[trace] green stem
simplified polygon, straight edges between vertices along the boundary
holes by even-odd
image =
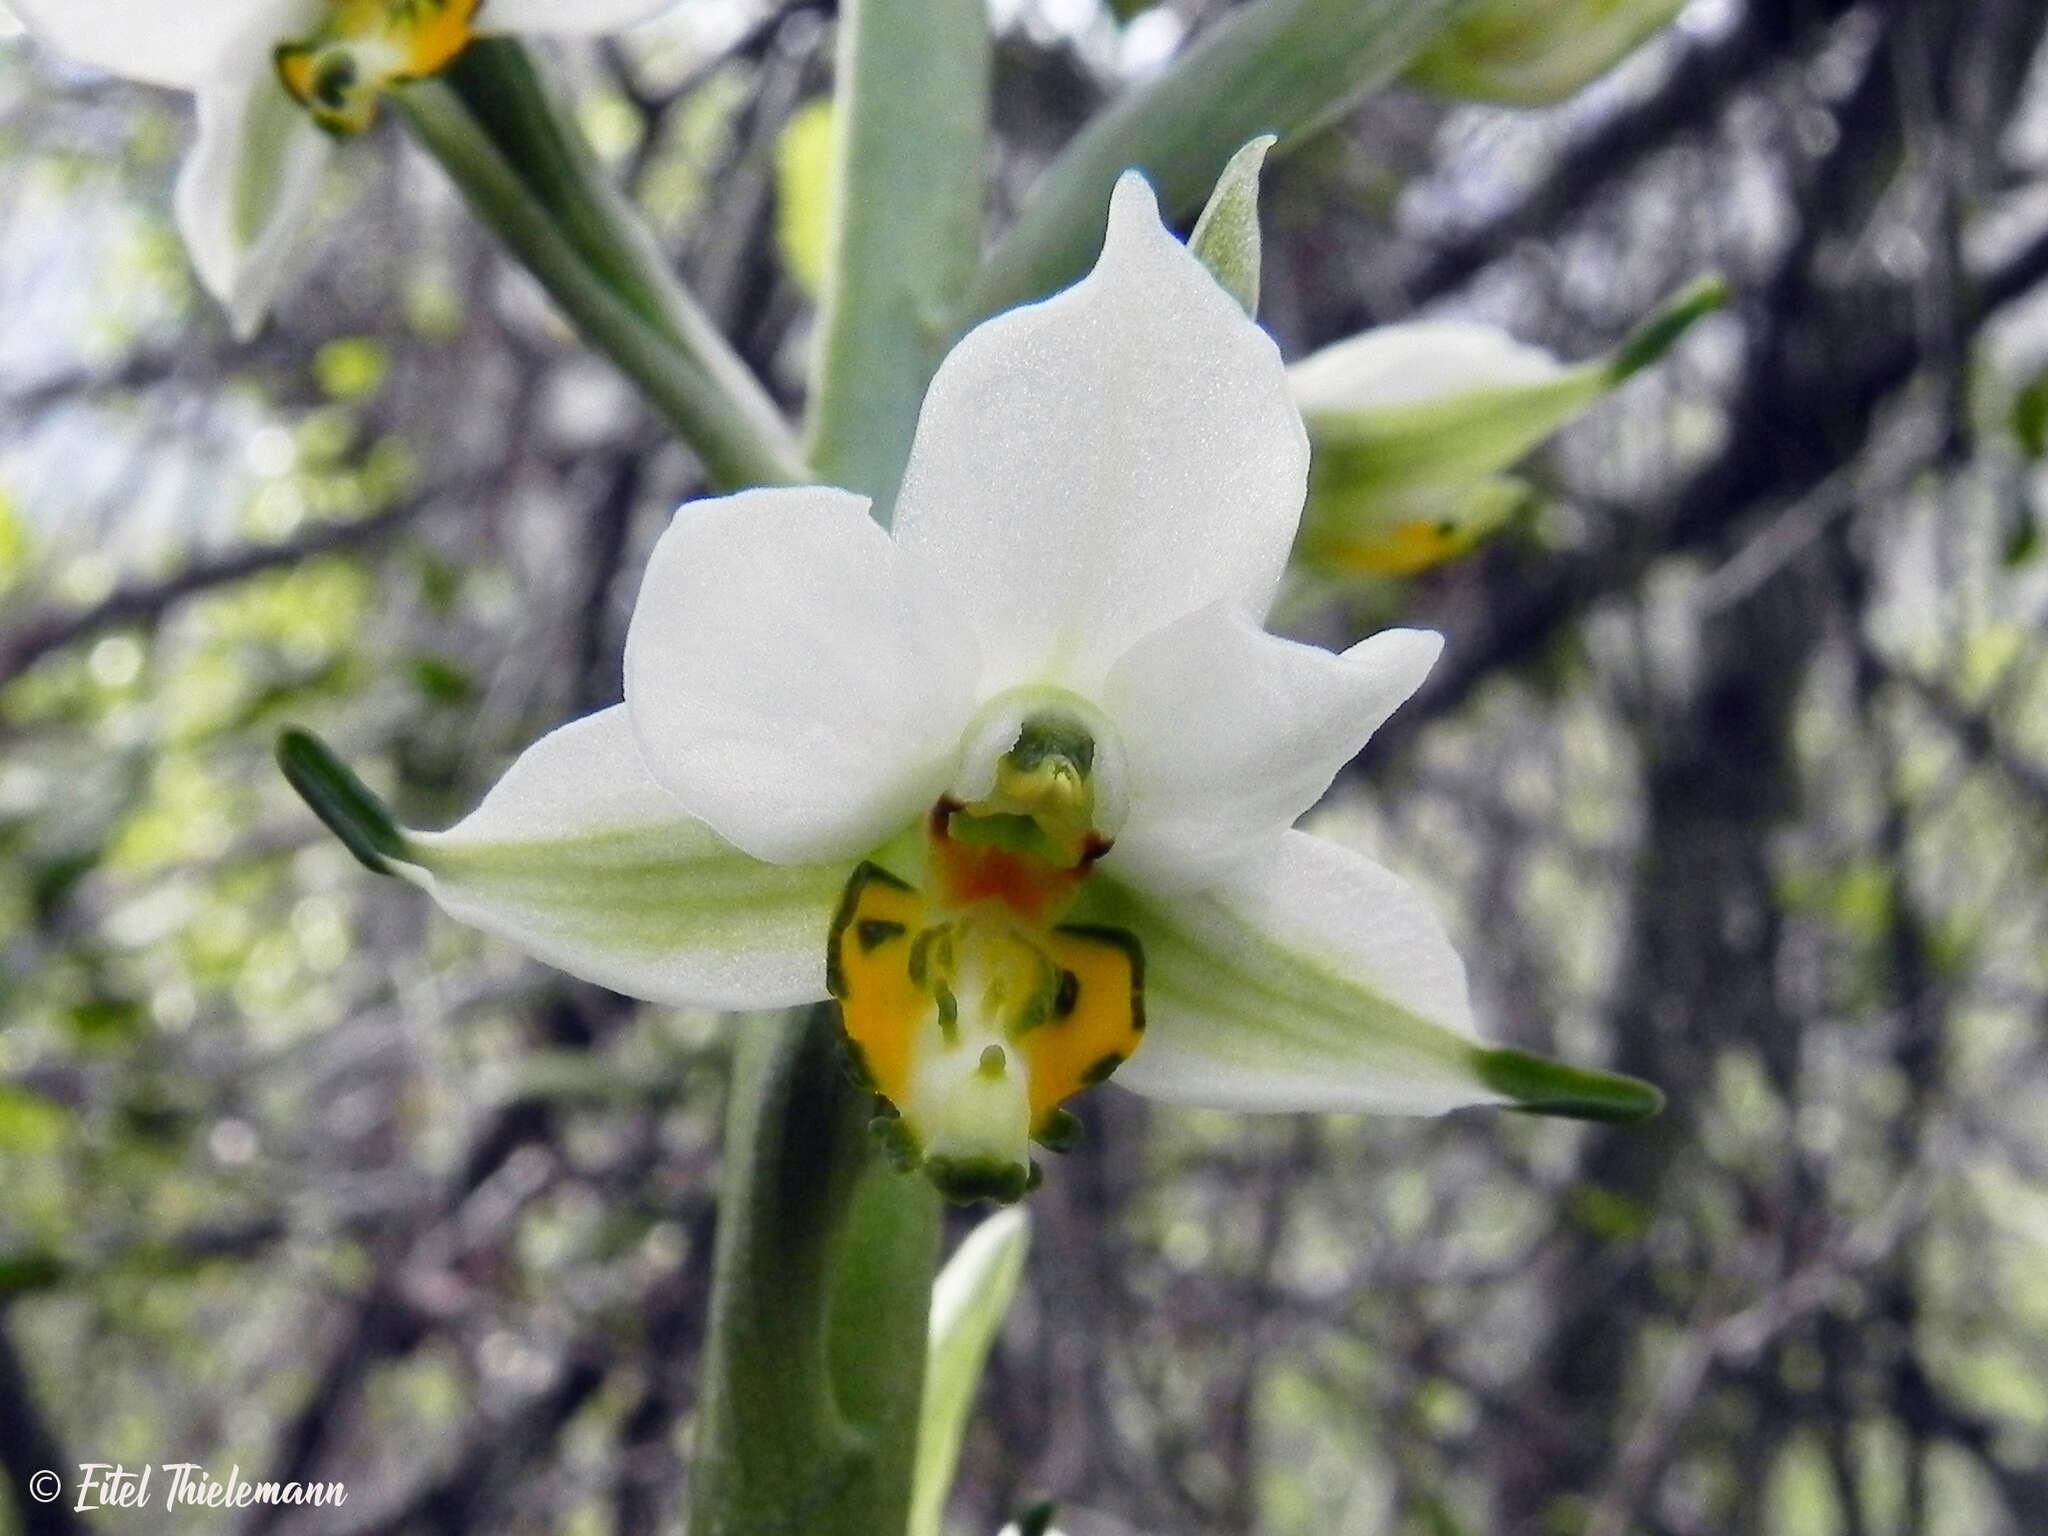
[[[725,490],[766,483],[803,483],[811,477],[775,404],[670,272],[632,208],[609,185],[572,128],[559,118],[519,45],[499,40],[471,46],[448,77],[423,80],[394,93],[394,100],[415,135],[453,177],[476,213],[537,278],[588,342],[611,358],[698,455],[712,483]]]
[[[828,1008],[816,1008],[772,1024],[759,1020],[741,1041],[730,1101],[712,1310],[692,1468],[688,1536],[897,1536],[907,1523],[938,1212],[930,1187],[869,1154],[864,1124],[869,1100],[844,1073],[837,1025]]]
[[[887,524],[929,378],[951,339],[951,321],[975,273],[979,255],[990,59],[985,0],[842,0],[838,52],[829,272],[814,363],[810,441],[812,459],[831,482],[875,497],[877,516]]]

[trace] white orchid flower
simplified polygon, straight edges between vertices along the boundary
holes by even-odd
[[[190,92],[196,96],[197,133],[175,189],[175,218],[203,285],[222,303],[238,336],[253,335],[273,301],[311,216],[335,141],[367,128],[384,89],[441,70],[478,35],[505,33],[595,35],[623,29],[670,7],[676,0],[182,0],[8,0],[31,34],[84,64],[130,79]]]
[[[1288,376],[1314,445],[1309,492],[1296,556],[1304,566],[1331,574],[1410,575],[1462,554],[1501,525],[1530,495],[1529,486],[1506,471],[1640,370],[1659,359],[1698,318],[1727,301],[1726,283],[1713,276],[1684,287],[1607,357],[1571,365],[1491,324],[1459,319],[1426,319],[1382,326],[1329,346],[1292,366]]]
[[[1356,851],[1291,828],[1435,661],[1437,635],[1392,629],[1336,654],[1262,631],[1302,507],[1309,449],[1277,349],[1160,222],[1149,187],[1130,174],[1115,189],[1104,252],[1091,276],[1060,295],[987,321],[945,358],[924,405],[891,534],[870,518],[866,499],[828,488],[762,489],[684,506],[653,551],[625,646],[625,703],[562,727],[528,750],[467,820],[438,835],[402,831],[307,737],[288,738],[281,753],[295,783],[370,864],[415,881],[448,911],[574,974],[656,1002],[757,1010],[837,998],[858,1064],[882,1099],[894,1148],[956,1197],[1016,1198],[1034,1176],[1028,1143],[1059,1144],[1074,1128],[1060,1103],[1106,1076],[1160,1100],[1237,1109],[1432,1112],[1487,1102],[1624,1119],[1655,1108],[1654,1089],[1487,1046],[1476,1033],[1462,964],[1428,905],[1405,881]]]

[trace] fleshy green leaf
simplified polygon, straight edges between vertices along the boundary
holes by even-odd
[[[1191,235],[1188,248],[1244,308],[1247,316],[1257,317],[1261,274],[1261,239],[1258,202],[1260,174],[1267,154],[1277,139],[1271,135],[1261,135],[1240,148],[1226,166]]]
[[[908,1536],[941,1536],[945,1501],[950,1491],[966,1423],[989,1350],[1019,1284],[1029,1243],[1028,1219],[1022,1207],[1011,1207],[982,1223],[967,1238],[937,1278],[932,1291],[929,1348]]]

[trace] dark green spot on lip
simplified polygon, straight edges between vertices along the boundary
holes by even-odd
[[[872,953],[886,943],[901,937],[908,931],[903,923],[882,919],[863,919],[856,924],[856,939],[863,953]]]
[[[1127,1060],[1123,1054],[1111,1051],[1095,1062],[1081,1074],[1081,1082],[1087,1086],[1097,1085],[1107,1080]]]
[[[928,1158],[924,1164],[925,1172],[942,1196],[955,1203],[966,1204],[984,1200],[1000,1204],[1013,1204],[1034,1186],[1035,1165],[999,1161],[994,1159],[950,1159]]]

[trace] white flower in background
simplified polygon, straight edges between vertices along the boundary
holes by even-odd
[[[1443,95],[1520,107],[1541,107],[1564,99],[1607,72],[1675,18],[1685,0],[1548,0],[1541,5],[1525,0],[1481,0],[1462,9],[1408,68],[1410,82]]]
[[[405,832],[308,737],[288,737],[281,753],[295,783],[372,866],[413,879],[452,913],[578,975],[656,1002],[761,1010],[837,997],[858,1064],[886,1103],[889,1139],[953,1196],[1015,1199],[1031,1180],[1030,1140],[1057,1146],[1074,1129],[1060,1102],[1103,1077],[1166,1101],[1249,1110],[1441,1111],[1482,1101],[1626,1119],[1654,1108],[1653,1089],[1486,1046],[1475,1034],[1462,965],[1428,906],[1404,881],[1356,851],[1291,828],[1436,659],[1435,634],[1388,630],[1338,655],[1263,632],[1303,503],[1308,447],[1277,349],[1160,222],[1146,183],[1130,174],[1117,186],[1100,264],[1074,289],[981,325],[943,361],[924,405],[892,534],[874,523],[864,498],[824,488],[758,490],[684,506],[654,549],[627,639],[624,704],[562,727],[527,751],[468,819],[439,835]]]
[[[477,35],[504,33],[591,35],[621,30],[672,6],[676,0],[28,0],[7,0],[31,34],[78,61],[120,76],[195,94],[198,135],[181,170],[175,201],[176,220],[202,282],[226,309],[237,335],[247,337],[260,327],[314,207],[335,140],[367,128],[385,88],[441,70]]]
[[[1288,376],[1314,446],[1308,495],[1296,556],[1302,567],[1328,575],[1410,575],[1460,555],[1503,524],[1532,494],[1529,486],[1506,471],[1640,370],[1657,360],[1698,318],[1727,301],[1726,283],[1710,276],[1678,292],[1609,356],[1572,366],[1490,324],[1456,319],[1427,319],[1383,326],[1334,344],[1293,365]]]

